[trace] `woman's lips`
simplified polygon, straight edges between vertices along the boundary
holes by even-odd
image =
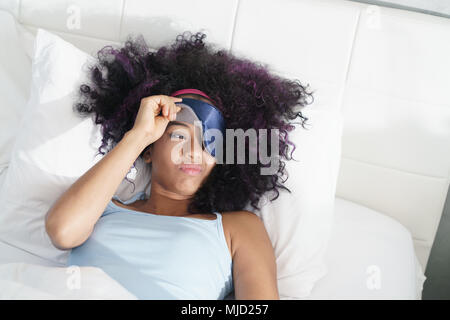
[[[189,175],[196,175],[200,174],[202,170],[202,166],[201,165],[191,164],[182,164],[184,165],[180,165],[179,169],[185,173]]]

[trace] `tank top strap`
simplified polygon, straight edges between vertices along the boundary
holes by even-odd
[[[220,213],[216,211],[214,212],[213,212],[216,216],[216,220],[218,223],[222,223],[222,217],[221,213]]]
[[[216,211],[214,212],[216,215],[216,225],[218,234],[222,244],[223,244],[224,253],[227,258],[227,260],[231,262],[232,260],[229,250],[225,235],[225,233],[223,223],[222,214]]]

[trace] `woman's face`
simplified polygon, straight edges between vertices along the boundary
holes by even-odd
[[[201,135],[200,137],[201,127],[196,127],[194,131],[194,125],[190,123],[178,121],[170,121],[163,135],[158,140],[154,142],[144,154],[144,161],[152,164],[151,178],[153,183],[158,183],[166,190],[180,195],[189,196],[193,195],[200,187],[209,175],[216,162],[215,158],[202,148]]]

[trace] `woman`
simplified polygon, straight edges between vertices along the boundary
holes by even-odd
[[[282,160],[276,174],[265,176],[258,173],[263,164],[217,164],[213,155],[196,133],[193,123],[174,121],[181,108],[175,104],[187,98],[200,101],[218,110],[228,128],[276,128],[280,130],[280,156],[286,158],[289,141],[287,135],[293,127],[286,121],[303,115],[293,107],[304,104],[308,94],[300,84],[269,75],[267,71],[247,61],[237,59],[221,51],[214,53],[202,43],[202,34],[197,34],[189,41],[182,39],[170,50],[164,47],[151,54],[143,41],[128,41],[120,51],[106,46],[99,54],[100,63],[92,69],[92,84],[79,87],[86,102],[77,104],[77,110],[82,113],[95,113],[96,121],[103,126],[103,143],[99,150],[110,140],[117,143],[104,157],[81,177],[60,197],[48,212],[46,229],[54,245],[62,249],[72,249],[70,264],[99,266],[141,299],[222,299],[234,289],[235,299],[279,299],[276,277],[276,266],[273,248],[262,221],[253,213],[244,209],[248,203],[258,210],[258,203],[263,193],[285,187],[278,181],[285,172]],[[152,170],[150,198],[141,190],[129,201],[121,203],[114,194],[138,156],[150,165]],[[163,93],[186,87],[208,88],[210,97],[200,90],[175,97]],[[174,149],[181,143],[189,147]]]

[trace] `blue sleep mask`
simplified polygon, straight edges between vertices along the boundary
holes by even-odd
[[[205,149],[215,158],[214,140],[210,140],[205,134],[206,131],[210,129],[218,129],[222,134],[223,139],[225,139],[225,121],[221,113],[217,108],[210,104],[200,100],[189,98],[182,98],[182,102],[176,102],[176,105],[182,108],[176,115],[176,121],[182,121],[194,124],[194,121],[200,121],[202,125],[202,138]]]

